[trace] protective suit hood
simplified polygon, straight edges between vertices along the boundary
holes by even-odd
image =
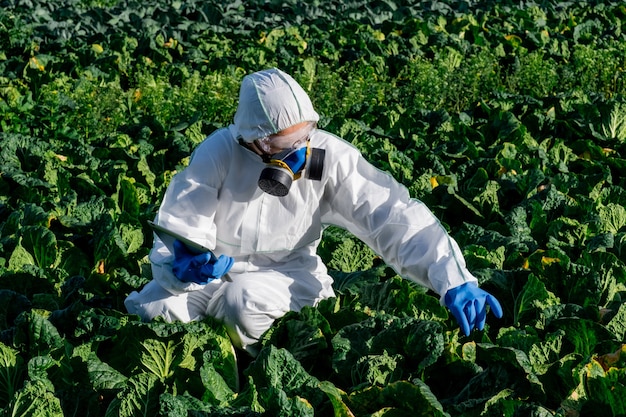
[[[240,89],[238,108],[234,117],[234,124],[237,132],[237,136],[248,142],[271,135],[296,124],[307,121],[315,122],[319,121],[319,115],[314,109],[310,98],[301,86],[288,74],[275,68],[257,72],[244,77]]]

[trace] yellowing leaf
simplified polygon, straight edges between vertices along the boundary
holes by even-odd
[[[605,376],[605,372],[603,368],[599,362],[594,358],[589,362],[589,363],[584,366],[583,370],[588,378],[600,377],[604,377]]]
[[[101,274],[105,274],[105,263],[103,259],[101,259],[98,263],[97,267],[96,269],[97,273]]]
[[[541,261],[543,266],[547,266],[552,264],[556,262],[557,263],[561,262],[559,258],[557,258],[545,257],[545,256],[541,258]]]
[[[475,343],[474,341],[463,344],[461,351],[462,358],[466,361],[475,362],[476,360],[476,342]]]
[[[517,47],[521,45],[523,41],[522,40],[519,36],[515,35],[506,35],[503,37],[515,47]]]
[[[92,49],[96,54],[100,54],[104,51],[102,46],[99,44],[92,44]]]
[[[38,57],[31,57],[29,61],[30,68],[35,69],[42,71],[46,70],[45,69],[44,65],[40,63],[40,62],[37,58]]]
[[[168,38],[170,39],[166,42],[165,42],[163,46],[166,48],[176,48],[177,44],[178,46],[178,41],[171,38]]]
[[[622,344],[620,348],[614,352],[602,355],[597,358],[597,360],[602,366],[605,371],[606,371],[614,365],[619,362],[622,353],[626,353],[626,344]]]

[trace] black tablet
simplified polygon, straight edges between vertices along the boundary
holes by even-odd
[[[169,247],[173,247],[173,240],[179,240],[187,246],[191,250],[198,253],[211,252],[212,259],[215,257],[210,249],[187,238],[177,233],[163,227],[157,224],[152,221],[148,221],[148,223],[152,229],[156,232],[160,239]]]
[[[148,221],[148,223],[152,229],[168,247],[173,248],[173,244],[174,240],[179,240],[193,252],[196,253],[202,253],[209,252],[211,256],[211,261],[216,262],[217,258],[214,253],[210,249],[179,234],[163,227],[157,224],[152,221]],[[226,273],[223,278],[231,282],[231,280]]]

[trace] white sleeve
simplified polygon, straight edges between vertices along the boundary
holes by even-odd
[[[338,139],[337,149],[333,149],[330,156],[329,177],[324,193],[325,197],[323,215],[323,222],[343,227],[362,240],[383,258],[385,262],[396,270],[399,275],[412,280],[433,290],[443,298],[448,289],[461,285],[465,282],[477,280],[467,269],[461,250],[455,240],[451,237],[429,209],[420,201],[410,198],[408,190],[388,174],[376,168],[364,159],[358,150]]]
[[[222,129],[209,137],[193,152],[189,165],[185,169],[174,176],[166,191],[155,220],[158,224],[187,237],[209,248],[214,248],[216,243],[216,227],[214,221],[218,203],[218,192],[228,167],[233,141],[226,129]],[[204,288],[200,284],[182,282],[176,278],[172,271],[172,263],[174,259],[173,248],[168,247],[155,235],[154,244],[149,256],[152,266],[153,278],[165,289],[175,294]]]

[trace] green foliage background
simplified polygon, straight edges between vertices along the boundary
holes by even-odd
[[[626,169],[625,35],[626,7],[620,1],[330,1],[324,2],[264,1],[0,0],[0,410],[2,415],[332,415],[336,416],[451,415],[626,415],[626,308],[622,302],[626,283],[626,194],[622,174]],[[463,338],[436,296],[401,279],[357,239],[336,228],[327,229],[319,251],[336,279],[337,298],[286,316],[265,335],[261,356],[254,361],[236,358],[221,326],[209,320],[191,324],[143,323],[123,310],[124,297],[149,280],[147,257],[152,237],[145,221],[152,219],[171,176],[184,167],[193,148],[215,129],[231,123],[243,75],[274,65],[292,74],[309,93],[321,117],[320,126],[354,143],[372,163],[392,174],[435,212],[463,248],[469,267],[505,307],[503,320],[489,319],[487,330]]]

